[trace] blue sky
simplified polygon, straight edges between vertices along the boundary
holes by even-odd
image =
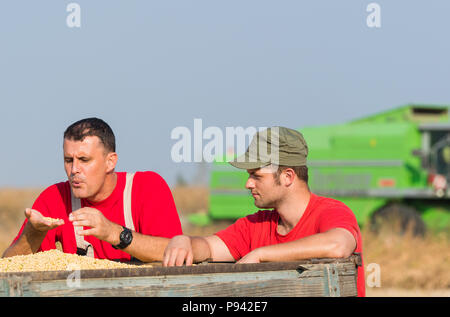
[[[171,148],[176,141],[170,138],[171,131],[180,125],[193,129],[194,118],[201,118],[204,127],[263,127],[279,125],[295,128],[310,125],[339,123],[409,103],[450,104],[449,76],[450,72],[449,12],[450,2],[445,0],[425,1],[288,1],[240,0],[216,1],[206,0],[132,1],[63,1],[59,0],[29,1],[14,0],[0,3],[0,186],[47,186],[65,179],[62,156],[62,134],[67,126],[82,118],[97,116],[109,123],[115,132],[119,159],[117,170],[124,171],[149,170],[158,171],[171,186],[180,172],[188,181],[194,178],[197,166],[192,163],[174,163],[171,159]],[[66,6],[71,2],[79,3],[81,10],[81,28],[68,28]],[[381,9],[381,28],[368,28],[366,6],[372,2],[379,4]]]

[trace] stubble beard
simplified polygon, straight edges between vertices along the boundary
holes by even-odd
[[[259,196],[260,198],[259,200],[255,199],[254,198],[254,203],[256,207],[266,209],[274,209],[279,203],[280,199],[273,199],[266,201],[263,200],[261,196]]]

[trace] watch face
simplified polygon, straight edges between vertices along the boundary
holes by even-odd
[[[124,239],[126,242],[130,242],[132,237],[132,235],[131,231],[129,231],[127,230],[124,234]]]
[[[132,231],[129,229],[124,227],[124,230],[121,232],[120,237],[120,243],[118,246],[118,248],[123,249],[127,247],[132,241],[133,237],[132,235]]]

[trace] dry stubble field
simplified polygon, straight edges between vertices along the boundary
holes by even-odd
[[[367,271],[367,266],[371,263],[376,263],[380,269],[380,287],[367,287],[367,296],[445,296],[450,297],[450,254],[450,236],[443,234],[438,235],[428,234],[423,238],[414,238],[410,236],[377,236],[363,228],[363,255],[367,278],[372,271]],[[0,193],[0,252],[3,252],[17,233],[24,218],[23,212],[26,207],[30,207],[42,189],[13,189],[1,188]],[[222,221],[206,227],[195,227],[188,223],[186,216],[191,213],[201,211],[206,212],[208,201],[208,189],[201,187],[174,187],[172,191],[182,223],[184,233],[192,235],[206,235],[211,234],[227,226],[230,222]]]

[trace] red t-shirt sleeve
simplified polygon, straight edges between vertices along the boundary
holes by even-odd
[[[234,259],[238,260],[244,256],[251,251],[251,235],[249,223],[251,220],[251,218],[258,218],[258,213],[236,220],[236,222],[225,229],[220,231],[215,234],[225,243]]]
[[[356,218],[352,211],[344,204],[337,201],[330,204],[321,214],[319,219],[318,228],[319,233],[327,231],[334,228],[342,228],[348,230],[354,237],[356,242],[358,242],[359,230]]]
[[[138,218],[136,230],[143,234],[171,238],[176,235],[182,234],[181,224],[171,191],[164,179],[158,174],[154,172],[138,172],[135,177],[138,178],[138,186],[133,186],[133,202],[140,206],[139,213],[133,217]]]

